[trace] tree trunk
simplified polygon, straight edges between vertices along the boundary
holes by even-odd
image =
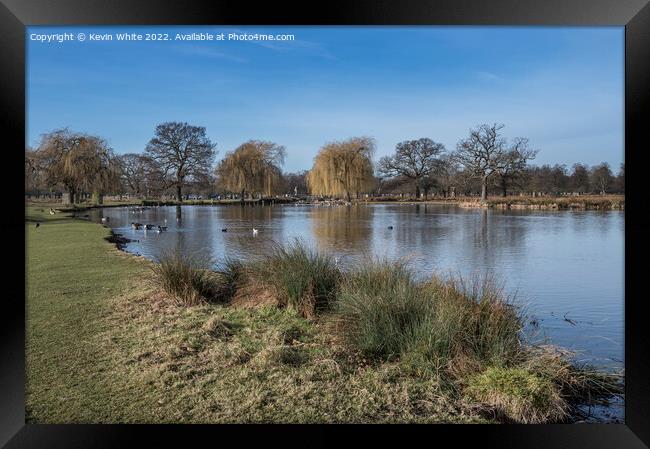
[[[241,191],[240,201],[243,205],[245,201],[245,191],[243,188]]]
[[[69,187],[68,192],[67,192],[62,195],[62,203],[65,204],[74,204],[75,200],[75,193],[74,189],[70,188]]]
[[[70,193],[68,192],[64,192],[62,195],[62,204],[70,204]]]
[[[487,180],[488,180],[487,176],[483,176],[482,180],[481,201],[487,201]]]
[[[417,181],[415,187],[415,197],[419,199],[421,195],[419,183],[418,185]]]
[[[503,176],[501,179],[502,196],[505,198],[507,195],[507,182],[505,178]]]
[[[346,193],[347,202],[351,202],[351,194],[348,190]]]
[[[179,183],[176,187],[176,197],[179,204],[182,203],[182,188],[180,184]]]

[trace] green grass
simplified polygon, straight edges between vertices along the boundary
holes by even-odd
[[[466,391],[469,398],[493,408],[497,414],[518,423],[533,423],[556,422],[564,419],[567,413],[567,405],[561,396],[558,388],[551,380],[522,368],[510,368],[490,367],[483,372],[469,379],[469,385]]]
[[[100,334],[109,330],[106,318],[112,312],[110,299],[133,288],[133,279],[144,272],[144,267],[135,260],[120,253],[105,240],[110,231],[100,226],[68,218],[63,214],[49,215],[48,209],[30,208],[27,212],[26,236],[27,263],[26,344],[26,414],[28,421],[38,417],[49,422],[110,421],[115,405],[111,384],[113,364],[100,341]],[[41,222],[40,227],[36,228],[34,221]]]

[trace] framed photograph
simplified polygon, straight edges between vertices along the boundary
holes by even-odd
[[[4,230],[12,247],[5,262],[10,290],[3,315],[0,443],[7,448],[185,446],[198,439],[247,438],[252,424],[269,439],[287,440],[287,431],[307,436],[345,429],[379,440],[392,431],[420,433],[422,439],[473,442],[489,447],[644,448],[650,444],[648,346],[645,342],[644,284],[650,220],[644,204],[650,55],[650,7],[645,0],[536,2],[496,1],[329,2],[319,5],[212,3],[4,0],[0,8],[1,95],[8,171],[2,180],[6,194]]]

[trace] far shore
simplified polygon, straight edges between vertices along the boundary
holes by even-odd
[[[295,203],[316,205],[325,204],[331,205],[358,204],[437,204],[454,205],[465,208],[489,208],[509,210],[529,209],[536,210],[625,210],[625,195],[587,195],[569,196],[510,196],[506,197],[496,196],[491,196],[485,201],[481,201],[479,197],[468,197],[464,196],[441,198],[442,197],[416,199],[411,197],[375,197],[354,199],[350,204],[340,200],[324,200],[305,197],[284,197],[256,199],[248,199],[244,200],[244,205],[262,205],[291,204]],[[137,199],[121,200],[107,200],[100,204],[87,203],[67,204],[50,200],[35,200],[27,199],[25,204],[31,206],[52,208],[59,211],[68,212],[98,208],[121,207],[181,206],[203,205],[237,205],[242,203],[239,199],[224,199],[186,200],[181,203],[175,200]]]

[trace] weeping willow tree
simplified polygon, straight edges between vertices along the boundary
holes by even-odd
[[[78,195],[84,192],[91,192],[99,197],[108,190],[115,189],[119,184],[119,169],[112,152],[105,141],[99,137],[72,132],[67,129],[62,129],[43,135],[41,142],[33,157],[38,170],[43,174],[46,184],[52,187],[60,186],[69,194],[69,200],[72,204],[78,199]]]
[[[375,148],[374,139],[367,137],[355,137],[344,141],[333,142],[325,145],[319,152],[315,158],[313,168],[307,173],[307,183],[312,194],[330,196],[343,196],[351,202],[351,195],[372,189],[374,183],[372,158]]]
[[[242,203],[246,193],[270,196],[280,184],[282,172],[280,167],[284,162],[286,152],[284,147],[272,142],[253,140],[249,140],[233,151],[226,154],[224,158],[217,167],[216,174],[219,185],[226,190],[240,193]]]

